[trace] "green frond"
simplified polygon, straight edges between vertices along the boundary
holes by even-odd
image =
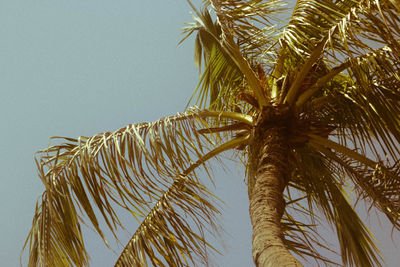
[[[296,4],[290,21],[284,31],[281,41],[285,43],[291,50],[302,57],[308,56],[317,42],[327,35],[328,31],[338,28],[337,35],[330,38],[331,49],[341,52],[345,51],[364,54],[364,49],[373,47],[376,44],[366,41],[378,41],[374,39],[375,32],[380,29],[375,29],[371,22],[383,14],[395,22],[399,20],[391,10],[394,10],[388,1],[350,0],[346,1],[335,1],[331,0],[327,1],[317,0],[299,0]],[[397,26],[394,24],[388,33],[393,35],[397,30]],[[379,19],[382,23],[385,17],[380,17]],[[385,31],[384,26],[380,30]]]
[[[246,142],[248,137],[242,137],[217,147],[224,139],[216,134],[204,136],[197,131],[209,124],[210,120],[236,120],[252,123],[245,115],[226,112],[204,111],[192,109],[186,113],[164,118],[152,123],[144,123],[129,125],[116,131],[103,133],[90,137],[81,137],[77,139],[64,138],[64,143],[52,146],[39,152],[40,157],[37,161],[39,175],[46,188],[40,203],[36,209],[31,231],[28,237],[26,246],[29,242],[30,258],[30,266],[67,266],[71,265],[86,266],[88,261],[81,232],[81,225],[85,220],[83,213],[106,243],[105,238],[100,227],[94,207],[98,210],[116,239],[117,227],[123,227],[115,210],[116,205],[128,211],[138,220],[146,215],[151,208],[151,202],[162,197],[177,177],[191,173],[191,179],[197,183],[196,168],[202,166],[207,170],[205,163],[208,159],[227,149],[231,149]]]
[[[377,165],[374,169],[367,172],[354,171],[354,169],[347,166],[345,167],[347,173],[352,179],[356,185],[356,189],[359,193],[359,195],[367,199],[376,207],[385,214],[394,227],[400,230],[400,164],[398,162],[389,167],[382,167],[389,164]],[[388,175],[388,172],[395,175]]]
[[[198,16],[194,18],[195,22],[188,25],[184,30],[187,36],[196,32],[195,47],[195,61],[202,73],[199,84],[194,93],[191,100],[196,97],[195,101],[201,108],[209,107],[216,110],[231,110],[231,105],[239,101],[236,98],[237,94],[244,89],[243,80],[243,76],[238,68],[227,52],[223,47],[221,43],[221,30],[220,25],[211,18],[211,15],[206,8],[201,13],[195,9]],[[202,65],[204,61],[204,69],[202,72]]]
[[[265,86],[259,81],[266,77],[258,77],[256,67],[265,70],[265,65],[257,56],[263,55],[265,63],[274,60],[270,56],[273,52],[272,48],[277,42],[276,37],[271,37],[272,33],[266,33],[266,29],[261,27],[267,25],[269,20],[268,16],[282,10],[273,8],[283,5],[278,1],[267,2],[257,1],[250,4],[245,1],[210,1],[217,17],[215,23],[207,9],[200,12],[196,10],[197,17],[193,23],[183,30],[187,36],[197,31],[195,46],[195,61],[200,64],[204,58],[205,66],[197,92],[198,100],[203,108],[205,102],[210,101],[210,107],[218,109],[230,109],[239,102],[237,95],[241,92],[250,90],[261,106],[266,105]],[[269,26],[269,31],[274,32],[273,27]],[[259,46],[259,50],[254,49]]]
[[[363,1],[352,0],[348,1],[318,0],[299,0],[296,4],[290,20],[282,35],[281,40],[289,50],[291,55],[300,58],[304,58],[311,54],[312,51],[317,42],[327,36],[329,31],[332,31],[335,27],[339,26],[340,22],[351,14],[353,7],[358,5]]]
[[[244,123],[252,127],[254,123],[253,116],[235,112],[224,111],[220,111],[204,110],[203,111],[199,111],[198,115],[205,118],[209,117],[213,118],[217,118],[221,120],[223,119],[227,120],[231,120]]]
[[[359,197],[366,200],[385,214],[392,223],[395,228],[400,229],[400,166],[399,162],[387,162],[381,161],[375,162],[354,151],[329,141],[329,145],[325,142],[321,142],[317,145],[311,142],[310,144],[322,153],[334,163],[330,167],[332,171],[344,177],[350,178]],[[327,148],[321,147],[324,144]]]
[[[338,177],[337,174],[332,172],[330,168],[331,164],[323,155],[305,146],[303,149],[296,149],[297,165],[296,171],[291,175],[294,175],[295,186],[306,194],[309,200],[309,205],[317,207],[332,226],[335,226],[340,246],[343,263],[349,266],[381,266],[379,249],[375,246],[373,238],[356,213],[349,203],[346,191],[343,184],[345,177]]]
[[[323,54],[321,54],[321,58],[327,66],[331,66],[334,61],[337,66],[341,63],[347,62],[352,58],[375,52],[377,48],[385,45],[396,55],[400,55],[400,19],[393,5],[388,1],[342,1],[302,0],[297,2],[290,21],[284,31],[280,41],[282,45],[280,54],[285,56],[278,59],[278,64],[284,71],[279,71],[280,75],[276,79],[291,72],[305,71],[303,67],[299,70],[294,70],[294,66],[302,64],[308,59],[320,40],[324,38],[328,38],[328,42]],[[289,101],[296,96],[297,90],[289,93]],[[295,79],[304,78],[304,72],[303,75],[297,75]],[[357,64],[352,64],[353,70],[357,68]],[[394,56],[396,62],[399,60],[399,56]],[[294,83],[292,87],[301,85],[299,83]]]
[[[354,114],[361,115],[358,119],[360,122],[368,125],[369,132],[363,135],[358,134],[370,144],[374,141],[383,149],[383,153],[397,159],[399,154],[398,144],[400,143],[400,99],[399,95],[400,81],[398,74],[400,69],[400,65],[393,64],[393,61],[377,54],[376,56],[359,62],[357,67],[352,69],[356,83],[341,94],[353,103],[348,106],[352,106]]]
[[[332,199],[331,202],[334,207],[334,212],[332,218],[330,218],[334,223],[336,227],[341,248],[341,254],[344,262],[351,266],[381,266],[380,260],[381,258],[380,252],[374,243],[374,239],[368,229],[363,223],[349,203],[344,194],[343,189],[340,189],[337,184],[331,183],[329,186],[329,193]]]
[[[309,57],[305,60],[304,64],[299,71],[291,84],[285,97],[284,102],[286,102],[290,105],[293,105],[295,101],[297,96],[299,95],[299,91],[302,86],[304,81],[307,77],[307,75],[320,57],[324,50],[324,48],[331,36],[336,31],[336,27],[332,31],[328,31],[327,35],[321,40],[317,44],[313,49]]]
[[[301,93],[298,97],[295,104],[296,113],[298,113],[304,103],[308,100],[316,93],[322,89],[325,85],[333,80],[338,75],[343,71],[350,67],[350,61],[347,61],[337,66],[330,69],[328,73],[317,79],[315,83]]]
[[[245,90],[245,86],[243,81],[243,77],[239,70],[231,59],[215,45],[212,50],[206,64],[206,66],[201,76],[198,89],[200,89],[197,102],[200,106],[204,106],[208,100],[210,109],[221,110],[232,110],[233,104],[239,104],[239,100],[237,96],[240,92]]]
[[[346,146],[350,145],[363,154],[371,153],[375,161],[379,161],[381,157],[389,157],[394,161],[399,160],[400,129],[400,98],[398,92],[400,85],[400,78],[398,74],[400,69],[396,56],[390,47],[386,46],[381,48],[375,49],[371,52],[349,60],[330,70],[323,76],[318,79],[299,96],[296,103],[297,107],[296,111],[302,120],[316,121],[330,125],[335,130],[332,134],[337,138],[340,144]],[[339,72],[346,69],[346,72]]]
[[[238,44],[239,40],[236,40],[232,30],[232,23],[229,22],[229,14],[224,7],[223,2],[216,1],[210,0],[212,6],[215,13],[220,26],[222,31],[221,36],[221,44],[225,49],[242,73],[248,86],[248,88],[254,95],[259,107],[266,106],[268,100],[263,87],[261,80],[257,76],[255,71],[250,64],[249,60],[245,52],[241,50]]]
[[[400,67],[396,62],[389,48],[383,48],[359,58],[356,63],[351,63],[351,68],[350,77],[355,80],[347,79],[337,85],[324,90],[325,97],[329,99],[326,104],[321,110],[330,121],[330,123],[337,126],[337,135],[340,143],[346,145],[346,142],[351,142],[353,146],[364,154],[368,152],[372,154],[377,160],[382,155],[393,158],[396,162],[399,158],[400,130],[400,97],[398,91],[400,87],[400,78],[398,75]]]

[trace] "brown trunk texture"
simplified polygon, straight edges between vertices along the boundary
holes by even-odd
[[[255,183],[250,198],[250,215],[253,228],[252,244],[253,246],[253,259],[257,267],[297,267],[302,265],[288,250],[283,242],[283,235],[280,222],[285,208],[285,203],[283,197],[283,192],[287,184],[288,153],[287,134],[286,127],[282,126],[262,127],[255,133],[255,142],[253,145],[259,146],[258,151],[258,163]]]

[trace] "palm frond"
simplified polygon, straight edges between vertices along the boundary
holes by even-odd
[[[216,148],[204,156],[186,170],[181,177],[176,178],[174,182],[152,208],[124,249],[114,266],[147,266],[148,260],[155,266],[167,266],[163,264],[166,263],[170,266],[189,266],[188,261],[195,265],[198,261],[204,265],[208,263],[207,249],[211,247],[211,250],[216,251],[205,239],[205,230],[212,234],[215,233],[204,228],[208,224],[212,230],[216,230],[214,214],[219,212],[208,199],[215,197],[208,192],[206,188],[194,179],[190,177],[190,173],[201,164],[218,154],[226,150],[233,148],[247,140],[250,136],[243,136],[232,140]],[[191,229],[197,227],[197,231]]]
[[[221,39],[223,46],[236,64],[242,73],[248,86],[248,88],[254,96],[258,103],[257,106],[261,107],[266,106],[268,98],[265,92],[265,89],[261,81],[257,76],[255,71],[252,67],[247,56],[243,50],[242,52],[237,42],[240,41],[235,39],[232,28],[232,24],[229,19],[229,12],[225,11],[230,9],[225,7],[224,6],[223,1],[219,1],[209,0],[217,17],[218,22],[221,27]],[[232,6],[239,5],[237,3]]]
[[[306,200],[306,196],[300,197],[292,200],[292,193],[299,195],[300,191],[290,186],[287,190],[286,199],[286,208],[281,223],[282,229],[284,233],[284,242],[287,248],[307,262],[314,261],[319,265],[321,263],[327,266],[335,266],[339,264],[333,262],[326,257],[322,256],[322,251],[329,251],[330,253],[334,253],[334,251],[328,247],[327,243],[318,232],[321,230],[316,227],[322,223],[322,222],[312,209],[312,207],[308,207],[304,201]],[[306,221],[309,223],[303,223],[300,221]],[[295,191],[291,193],[290,191]]]
[[[189,24],[184,28],[185,38],[192,34],[197,33],[195,41],[195,61],[198,66],[200,71],[202,70],[202,63],[204,60],[204,70],[201,76],[199,84],[192,97],[197,96],[196,103],[201,107],[210,107],[216,110],[228,110],[225,108],[236,101],[234,97],[241,90],[243,90],[242,77],[240,71],[221,45],[220,40],[221,30],[219,24],[213,21],[207,8],[200,12],[193,7],[199,17],[194,17],[195,22]],[[226,88],[230,88],[229,92]]]
[[[258,65],[252,65],[257,60],[253,56],[261,53],[256,52],[252,55],[249,51],[254,51],[255,47],[259,47],[264,54],[267,50],[273,53],[271,49],[271,38],[261,26],[265,25],[268,21],[268,15],[281,11],[272,7],[280,7],[281,3],[278,1],[267,2],[257,1],[251,4],[241,1],[210,1],[218,19],[214,22],[208,10],[205,7],[202,12],[195,10],[198,17],[195,19],[196,23],[190,24],[184,31],[188,36],[197,30],[195,54],[195,61],[201,64],[203,57],[205,62],[205,68],[199,86],[200,90],[197,94],[201,104],[204,104],[209,98],[211,106],[216,104],[216,109],[227,108],[231,108],[238,102],[237,95],[241,92],[248,90],[252,92],[261,106],[266,105],[265,87],[260,80],[266,78],[257,76],[257,68],[265,70],[261,61],[257,59]],[[214,103],[216,99],[226,104]],[[268,30],[273,31],[272,26]],[[257,32],[257,38],[253,37]],[[232,23],[236,20],[236,24]]]
[[[345,0],[339,1],[331,0],[327,1],[317,0],[299,0],[296,4],[290,21],[285,29],[281,38],[281,42],[291,51],[304,59],[310,54],[317,42],[326,36],[328,32],[336,28],[338,29],[335,36],[330,36],[330,48],[340,53],[344,53],[348,56],[359,55],[367,53],[371,49],[376,48],[377,43],[383,44],[388,43],[394,46],[399,47],[395,40],[398,35],[398,23],[399,19],[392,4],[387,0],[374,1],[366,0]],[[335,57],[336,61],[341,58]]]
[[[334,173],[330,169],[331,164],[319,153],[308,147],[301,149],[296,149],[297,166],[294,173],[295,186],[307,196],[309,205],[318,208],[331,225],[335,226],[340,246],[343,263],[349,266],[381,266],[380,261],[381,257],[379,251],[375,245],[373,238],[349,203],[343,187],[343,179],[346,177],[339,177]]]
[[[315,143],[311,142],[309,144],[317,149],[332,161],[330,167],[334,173],[350,178],[355,187],[359,197],[364,198],[386,215],[396,229],[400,229],[400,204],[399,200],[400,190],[400,166],[399,161],[395,162],[385,162],[381,160],[376,162],[369,159],[353,150],[348,149],[329,141],[329,146],[326,142]]]
[[[347,17],[343,19],[339,25],[339,39],[343,44],[343,51],[340,51],[349,57],[357,54],[360,55],[373,50],[379,47],[386,45],[396,54],[398,59],[400,44],[399,46],[400,34],[400,19],[393,6],[390,1],[386,0],[375,1],[365,0],[351,10],[352,11]]]
[[[381,157],[389,157],[394,161],[399,161],[400,125],[400,113],[399,106],[400,100],[398,92],[400,85],[400,79],[399,75],[400,67],[394,53],[390,47],[386,46],[363,55],[349,60],[330,70],[299,96],[296,103],[300,117],[304,120],[315,120],[332,126],[335,130],[333,134],[338,140],[340,144],[353,147],[362,154],[371,153],[374,160],[379,161]],[[347,69],[348,73],[340,73],[340,71]]]
[[[312,51],[317,42],[327,36],[328,36],[328,32],[338,26],[342,20],[350,15],[353,7],[358,5],[363,1],[351,0],[340,1],[328,0],[329,1],[321,0],[299,0],[296,4],[290,20],[282,35],[280,42],[289,50],[289,54],[293,56],[305,59]]]
[[[116,262],[115,266],[148,266],[149,261],[154,266],[189,266],[189,263],[194,264],[198,261],[204,265],[208,262],[207,251],[209,249],[216,251],[210,244],[205,241],[205,233],[211,229],[204,229],[206,225],[210,225],[211,228],[215,228],[214,222],[216,221],[215,214],[219,212],[209,200],[212,196],[202,185],[197,183],[196,180],[189,177],[182,176],[176,179],[175,181],[151,210],[126,246]],[[192,228],[198,227],[197,231]]]
[[[258,0],[254,1],[235,0],[233,1],[209,1],[212,5],[225,30],[224,35],[230,35],[234,38],[242,53],[251,62],[259,62],[260,64],[270,62],[271,55],[267,53],[273,54],[271,47],[275,46],[277,36],[280,31],[278,26],[281,21],[281,16],[283,12],[288,11],[285,7],[286,3],[280,0],[268,1],[262,1]]]
[[[336,76],[341,76],[341,78],[345,75],[341,74],[343,75],[339,75],[350,66],[350,61],[346,61],[341,64],[330,69],[327,73],[323,75],[315,81],[316,82],[306,89],[305,90],[303,89],[301,94],[299,94],[296,101],[295,106],[296,113],[300,113],[299,109],[300,110],[305,102],[308,100],[325,86],[329,83],[333,84],[332,83],[337,81]],[[326,96],[324,96],[317,100],[327,99],[326,98]]]
[[[184,114],[168,117],[152,123],[133,124],[113,132],[102,133],[92,137],[64,138],[65,142],[48,148],[40,153],[41,159],[37,160],[39,176],[46,187],[41,200],[36,209],[32,229],[27,240],[30,251],[29,266],[66,266],[70,265],[87,266],[88,260],[81,232],[81,223],[86,220],[79,214],[84,214],[105,242],[105,238],[93,207],[98,210],[116,239],[117,227],[123,227],[115,210],[115,205],[119,206],[131,213],[138,220],[145,216],[151,208],[151,203],[163,196],[175,179],[190,170],[191,178],[197,183],[196,168],[202,165],[207,173],[205,162],[193,163],[224,140],[217,134],[204,136],[196,131],[208,125],[207,120],[230,120],[249,121],[244,115],[235,113],[204,111],[193,109]],[[216,156],[215,152],[207,155]],[[240,141],[234,145],[240,145]]]
[[[322,40],[320,40],[312,51],[309,57],[305,60],[304,64],[296,75],[288,90],[287,94],[285,95],[284,102],[286,102],[290,105],[293,105],[295,101],[297,96],[299,95],[299,91],[302,86],[304,86],[304,81],[311,70],[323,52],[326,44],[329,39],[335,32],[336,28],[334,28],[332,32],[330,30],[328,33]]]
[[[327,39],[329,45],[326,46],[324,55],[320,53],[321,60],[328,66],[334,61],[336,65],[347,62],[355,57],[365,58],[366,54],[379,52],[379,47],[386,45],[386,48],[392,51],[391,60],[395,62],[399,61],[400,24],[400,20],[392,4],[388,1],[297,1],[292,17],[281,38],[282,49],[280,53],[285,55],[280,58],[277,65],[285,69],[277,78],[286,73],[302,71],[301,75],[297,75],[295,79],[304,78],[308,71],[304,67],[299,70],[293,70],[293,66],[310,60],[311,55],[320,40]],[[362,67],[357,64],[350,64],[353,73],[351,78],[356,78],[358,82],[363,81],[357,77],[359,72],[363,72]],[[297,90],[290,89],[289,102],[296,96]],[[298,82],[293,82],[292,87],[302,85]]]
[[[400,69],[389,56],[386,56],[387,50],[379,50],[377,53],[371,54],[360,59],[357,63],[357,73],[355,78],[357,82],[353,82],[349,79],[343,83],[329,89],[325,91],[325,95],[329,98],[328,104],[322,108],[325,115],[330,118],[330,122],[337,126],[337,135],[341,144],[345,144],[350,141],[354,147],[361,150],[363,154],[368,152],[373,154],[377,160],[381,155],[388,155],[396,162],[399,158],[400,130],[400,98],[398,92],[400,85],[400,80],[397,73]]]
[[[370,134],[384,151],[382,152],[396,159],[399,154],[398,144],[400,143],[400,117],[399,113],[400,109],[400,100],[398,92],[400,85],[400,78],[397,74],[400,69],[400,65],[392,64],[389,70],[390,59],[384,63],[385,57],[378,56],[359,62],[358,70],[353,69],[357,83],[348,89],[345,95],[352,103],[351,105],[357,110],[357,113],[363,113],[359,120],[369,125]],[[359,135],[366,139],[367,135]],[[380,69],[386,67],[387,71]],[[368,82],[364,81],[368,78]]]

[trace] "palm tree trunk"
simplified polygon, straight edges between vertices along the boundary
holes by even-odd
[[[250,200],[250,215],[253,228],[253,235],[252,239],[253,251],[253,259],[257,267],[277,267],[288,266],[292,267],[303,266],[288,250],[283,242],[283,235],[280,222],[285,208],[285,203],[283,197],[283,192],[287,184],[288,150],[286,127],[278,126],[276,127],[266,127],[256,132],[254,145],[258,147],[258,164],[255,184],[251,191]]]

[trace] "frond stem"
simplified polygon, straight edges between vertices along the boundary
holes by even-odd
[[[375,167],[379,164],[378,163],[353,150],[350,149],[333,141],[314,134],[307,135],[311,138],[309,142],[312,146],[317,146],[315,147],[321,146],[326,147],[332,149],[362,163],[372,168],[377,168]]]
[[[273,83],[271,93],[271,98],[273,99],[277,97],[278,95],[278,80],[281,78],[283,70],[285,55],[285,48],[284,43],[278,55],[277,62],[275,66],[275,68],[271,76],[273,79]]]
[[[199,116],[204,117],[214,117],[231,119],[237,121],[245,123],[251,126],[253,126],[253,117],[249,115],[244,114],[235,112],[218,111],[214,111],[204,110],[199,113]]]
[[[295,104],[296,109],[298,109],[314,94],[323,86],[338,74],[349,67],[350,65],[350,61],[348,60],[338,66],[334,67],[329,73],[318,79],[316,83],[309,88],[299,96]]]
[[[194,170],[199,166],[204,163],[211,158],[225,151],[236,147],[239,145],[244,143],[248,141],[250,137],[251,136],[247,135],[246,136],[235,138],[219,146],[206,154],[198,160],[183,172],[183,175],[187,175]]]

